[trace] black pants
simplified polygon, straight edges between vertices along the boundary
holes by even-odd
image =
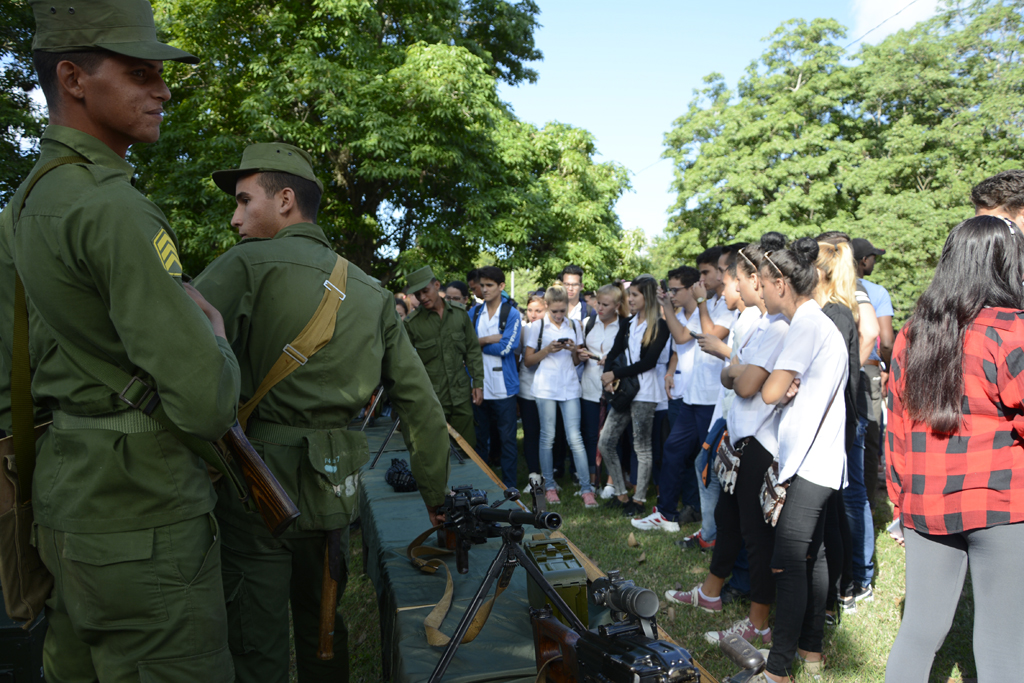
[[[523,428],[523,451],[529,473],[540,473],[539,447],[540,433],[540,423],[537,406],[534,400],[517,397],[519,412]]]
[[[715,510],[717,535],[710,568],[711,575],[724,579],[731,574],[738,554],[745,543],[748,551],[750,574],[750,600],[763,604],[771,604],[775,597],[775,582],[771,570],[775,529],[765,521],[760,507],[759,494],[765,473],[773,460],[773,456],[752,438],[743,442],[740,467],[734,493],[729,495],[723,491],[719,497]]]
[[[823,549],[823,540],[827,504],[833,490],[810,482],[798,476],[793,478],[788,490],[786,500],[775,530],[775,546],[771,566],[780,572],[775,573],[777,600],[773,645],[767,663],[767,671],[778,676],[792,675],[792,666],[798,647],[810,652],[821,652],[824,628],[824,615],[828,578]]]
[[[828,589],[825,607],[836,609],[839,595],[851,595],[853,590],[852,563],[852,555],[853,547],[849,522],[845,509],[843,491],[836,489],[829,498],[826,514],[826,522],[823,541],[828,572]]]

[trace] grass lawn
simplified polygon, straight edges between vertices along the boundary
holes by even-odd
[[[730,662],[702,637],[705,631],[723,628],[746,615],[747,604],[729,604],[721,615],[678,606],[669,612],[662,593],[678,584],[685,590],[704,579],[712,556],[693,550],[681,551],[673,541],[698,529],[698,524],[684,525],[680,533],[634,532],[640,547],[632,548],[626,544],[632,528],[627,519],[604,509],[586,510],[567,477],[563,482],[562,505],[556,509],[564,518],[563,531],[604,570],[620,569],[625,577],[655,591],[663,600],[659,622],[674,639],[689,649],[696,659],[718,679],[733,673]],[[876,572],[873,603],[861,603],[856,613],[843,616],[840,627],[826,629],[824,681],[883,682],[886,660],[900,624],[904,587],[904,551],[889,539],[884,530],[890,519],[887,503],[884,514],[876,514]],[[350,577],[343,603],[349,630],[350,670],[352,683],[381,681],[379,620],[374,589],[362,571],[361,540],[356,532],[351,539]],[[933,665],[931,682],[972,681],[977,677],[972,652],[973,602],[968,578],[954,624]],[[525,466],[521,466],[520,481],[526,483]],[[450,634],[455,624],[446,624],[441,628]]]

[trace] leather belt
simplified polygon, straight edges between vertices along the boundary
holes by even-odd
[[[864,365],[872,365],[877,367],[881,367],[881,361],[872,359],[868,359],[870,360],[865,361]]]

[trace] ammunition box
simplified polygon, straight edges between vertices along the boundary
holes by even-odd
[[[589,624],[588,609],[587,578],[585,569],[574,555],[564,539],[539,538],[535,535],[533,540],[523,541],[523,547],[530,561],[538,567],[548,581],[581,621],[585,624]],[[548,599],[538,583],[530,576],[527,584],[529,605],[537,609],[549,604],[555,617],[564,624],[569,625],[568,620]]]
[[[0,683],[44,683],[42,668],[42,650],[47,624],[43,615],[38,616],[29,629],[23,629],[21,625],[10,620],[3,609],[0,609]]]

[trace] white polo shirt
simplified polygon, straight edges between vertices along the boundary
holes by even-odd
[[[738,316],[736,322],[729,334],[726,341],[731,349],[730,359],[742,348],[751,343],[755,343],[758,335],[758,323],[761,318],[760,310],[755,307],[747,307]],[[721,370],[719,376],[719,394],[713,414],[711,424],[723,417],[727,417],[731,408],[735,395],[734,391],[726,388],[721,382]],[[722,366],[723,370],[729,365],[730,361],[725,361]]]
[[[545,356],[538,365],[533,379],[532,390],[535,399],[547,399],[561,401],[579,399],[581,395],[581,388],[570,350],[564,349]],[[543,319],[536,321],[524,334],[524,348],[536,350],[542,327],[543,331],[542,348],[559,339],[569,338],[578,346],[583,343],[582,331],[577,323],[565,317],[560,325],[555,325],[546,313]]]
[[[681,399],[688,384],[691,380],[695,354],[700,352],[697,342],[693,338],[684,344],[673,344],[677,355],[677,361],[672,392],[669,398],[674,399]],[[677,320],[685,327],[690,328],[693,323],[699,328],[699,308],[695,307],[691,315],[687,317],[683,308],[676,313]]]
[[[599,320],[595,320],[593,327],[585,337],[585,344],[588,351],[597,357],[584,362],[583,375],[581,381],[582,399],[593,402],[600,402],[603,390],[600,378],[604,371],[604,366],[600,365],[598,361],[606,356],[612,347],[619,328],[619,321],[617,317],[607,326]]]
[[[782,409],[778,430],[780,482],[797,475],[815,484],[838,490],[846,485],[845,430],[846,426],[845,403],[843,392],[849,373],[849,352],[840,332],[813,299],[797,308],[773,369],[793,371],[801,381],[798,393],[790,403]]]
[[[736,396],[726,419],[731,441],[735,443],[744,438],[753,436],[771,455],[778,455],[778,426],[774,420],[775,406],[765,404],[759,392],[750,398]],[[775,367],[776,361],[782,350],[784,341],[789,327],[789,321],[781,314],[770,315],[765,314],[761,319],[750,340],[737,354],[737,362],[742,365],[753,365],[764,369],[770,374]]]
[[[691,379],[683,393],[682,399],[689,405],[714,405],[717,401],[721,384],[720,374],[725,361],[702,351],[698,348],[694,353],[694,362]],[[737,316],[736,312],[728,310],[724,297],[717,296],[707,302],[709,316],[714,324],[733,329]],[[693,323],[688,323],[687,328],[698,334],[702,333],[699,314]]]
[[[537,366],[530,367],[525,364],[525,346],[524,341],[529,329],[533,326],[539,323],[539,321],[535,321],[530,323],[524,323],[521,329],[520,346],[520,352],[519,375],[520,383],[518,396],[526,400],[534,400],[534,396],[532,392],[532,384],[536,372]]]
[[[655,368],[655,372],[654,376],[657,394],[659,398],[655,411],[664,411],[668,409],[668,395],[666,391],[663,379],[667,371],[668,363],[671,357],[672,349],[672,344],[667,342],[663,348]]]
[[[507,398],[508,396],[504,378],[501,357],[483,354],[484,378],[484,400],[497,400]],[[493,316],[490,315],[487,306],[483,303],[476,328],[478,338],[500,334],[500,315],[501,305],[497,307]]]

